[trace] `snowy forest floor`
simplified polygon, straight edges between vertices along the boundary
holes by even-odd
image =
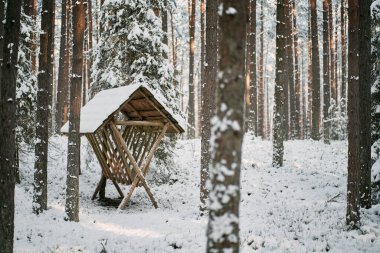
[[[50,142],[48,182],[48,210],[39,216],[32,214],[33,152],[22,152],[20,162],[22,183],[16,187],[15,252],[101,252],[103,247],[109,252],[187,252],[191,253],[205,252],[206,238],[207,215],[200,216],[198,209],[199,199],[200,141],[179,141],[175,150],[175,164],[179,173],[172,178],[168,184],[158,185],[151,181],[151,187],[159,206],[158,210],[153,208],[143,188],[139,187],[132,197],[132,204],[120,213],[113,207],[100,206],[98,202],[89,200],[100,177],[100,168],[96,160],[82,159],[82,174],[80,178],[80,223],[64,221],[67,139],[63,137],[53,137]],[[248,135],[244,143],[241,182],[240,228],[241,252],[380,252],[380,204],[362,212],[362,225],[359,231],[347,231],[345,225],[346,199],[346,178],[347,142],[334,142],[330,145],[312,141],[289,141],[285,143],[285,167],[277,169],[271,167],[272,146],[270,141],[253,140]],[[106,195],[117,197],[115,188],[108,183]]]

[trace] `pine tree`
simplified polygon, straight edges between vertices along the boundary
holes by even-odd
[[[258,84],[257,99],[258,107],[257,105],[258,110],[257,123],[258,121],[257,130],[257,135],[263,138],[265,137],[264,134],[264,112],[265,108],[264,91],[264,11],[263,7],[264,1],[261,1],[260,16],[260,43],[259,64],[259,79]]]
[[[248,18],[247,7],[249,0],[236,1],[234,0],[222,0],[223,8],[219,16],[221,29],[220,36],[220,64],[219,69],[216,114],[212,121],[212,135],[211,139],[213,143],[212,158],[212,165],[210,169],[210,175],[211,187],[209,197],[209,219],[207,231],[207,252],[227,252],[235,253],[239,252],[239,214],[240,192],[240,181],[241,151],[244,132],[244,95],[245,89],[244,80],[245,64],[244,57],[245,53],[246,23]]]
[[[335,56],[334,33],[333,35],[334,27],[332,5],[332,0],[327,0],[328,4],[328,26],[329,32],[328,30],[329,38],[329,45],[330,53],[329,57],[330,63],[330,82],[331,96],[331,100],[332,98],[336,104],[337,100],[337,85],[335,73],[335,63],[336,61]]]
[[[18,60],[17,81],[16,100],[17,98],[16,121],[17,126],[16,135],[16,140],[18,147],[20,143],[25,143],[29,146],[33,146],[35,139],[36,94],[37,92],[36,86],[37,80],[36,74],[33,70],[33,56],[34,58],[33,45],[36,43],[34,33],[37,31],[36,24],[33,17],[33,1],[25,1],[23,5],[21,16],[21,33]]]
[[[319,53],[318,36],[318,32],[317,11],[316,0],[310,0],[311,22],[311,37],[312,65],[312,121],[311,138],[314,140],[320,140],[320,135],[319,131],[320,129],[320,72]]]
[[[293,46],[292,25],[292,21],[291,19],[292,15],[290,5],[290,0],[285,0],[284,5],[285,3],[285,10],[286,14],[285,18],[286,32],[286,42],[287,42],[286,46],[287,72],[288,82],[287,89],[285,89],[285,93],[287,104],[285,106],[287,113],[286,119],[288,128],[286,134],[286,139],[294,139],[294,131],[296,122],[295,121],[295,109],[296,111],[295,103],[296,97],[295,93],[294,64]]]
[[[215,101],[216,85],[218,66],[217,58],[218,50],[218,17],[217,13],[218,7],[218,1],[206,1],[206,28],[205,61],[205,80],[202,86],[202,106],[203,104],[202,117],[201,148],[201,178],[200,189],[201,209],[204,209],[205,201],[207,197],[207,193],[206,182],[211,161],[210,153],[211,123],[211,117],[213,116],[215,108]]]
[[[4,45],[1,49],[3,52],[3,60],[0,83],[0,118],[1,122],[0,133],[0,138],[1,142],[0,149],[0,228],[0,242],[1,252],[8,253],[13,253],[14,223],[14,211],[15,205],[14,201],[15,193],[15,150],[16,106],[16,86],[17,70],[18,54],[20,31],[21,7],[21,0],[13,0],[7,2],[6,17],[6,22],[4,25]],[[0,0],[0,11],[4,15],[4,2]]]
[[[274,167],[283,167],[284,144],[285,132],[287,131],[285,118],[285,91],[284,87],[287,85],[288,81],[286,74],[286,52],[285,48],[286,44],[285,17],[286,13],[285,2],[287,0],[277,0],[276,21],[276,72],[275,83],[273,123],[273,156],[272,163]]]
[[[42,4],[41,23],[41,28],[42,32],[40,36],[39,70],[38,77],[37,102],[36,121],[38,123],[36,126],[35,163],[34,182],[33,211],[37,214],[47,209],[47,167],[48,149],[49,127],[49,120],[51,115],[50,111],[51,103],[51,97],[52,85],[50,77],[52,69],[51,67],[52,57],[51,53],[53,45],[53,29],[51,25],[54,17],[54,0],[43,0]]]
[[[341,7],[340,11],[341,17],[341,64],[342,68],[341,73],[342,71],[341,92],[341,98],[343,106],[342,106],[341,110],[345,111],[346,110],[346,106],[347,94],[347,66],[346,61],[347,63],[346,44],[346,10],[345,12],[346,6],[346,0],[341,0]]]
[[[72,71],[70,91],[70,106],[69,123],[68,146],[67,168],[66,191],[66,203],[65,210],[69,220],[79,222],[79,181],[80,159],[80,119],[81,97],[82,76],[83,60],[83,54],[85,19],[85,9],[84,0],[79,0],[74,3],[72,25],[73,23],[73,54]]]
[[[251,106],[248,108],[249,112],[249,119],[248,126],[251,131],[257,136],[257,83],[256,72],[257,74],[256,67],[256,4],[256,0],[250,0],[250,30],[248,38],[249,38],[249,42],[250,48],[246,49],[250,54],[249,59],[250,57],[250,63],[249,67],[250,71],[250,95],[249,93],[250,100],[249,105]]]
[[[191,1],[191,5],[189,15],[190,15],[189,20],[189,30],[190,34],[189,47],[189,89],[188,112],[188,137],[190,138],[194,138],[195,136],[195,100],[194,77],[194,71],[195,65],[194,67],[195,41],[195,16],[196,0],[188,0]]]
[[[307,71],[308,69],[307,88],[308,92],[307,93],[307,109],[308,107],[307,114],[307,125],[308,123],[307,130],[307,138],[311,138],[312,126],[312,101],[313,97],[312,96],[313,92],[312,79],[312,75],[313,71],[312,66],[312,59],[311,38],[311,17],[310,4],[310,0],[309,0],[308,17],[308,26],[307,47]]]
[[[68,100],[69,80],[69,57],[70,49],[68,48],[70,44],[69,40],[70,40],[68,25],[68,20],[70,17],[70,0],[62,0],[61,19],[61,34],[60,41],[59,64],[58,74],[57,93],[57,101],[55,119],[56,132],[59,133],[61,128],[66,121],[65,112],[67,109]]]
[[[323,0],[323,92],[324,96],[323,101],[323,137],[324,143],[329,144],[330,134],[330,119],[329,115],[330,103],[330,87],[331,89],[330,77],[329,44],[329,9],[328,4],[329,6],[328,0]]]
[[[295,85],[295,106],[294,119],[295,123],[293,133],[294,131],[294,137],[298,139],[302,138],[301,137],[301,128],[303,128],[302,124],[303,124],[301,117],[301,85],[300,74],[301,70],[299,66],[299,50],[298,41],[297,16],[296,5],[295,0],[291,1],[292,16],[293,24],[292,28],[293,38],[294,63]]]
[[[370,45],[371,39],[369,27],[370,23],[370,0],[348,0],[348,7],[349,8],[348,15],[348,76],[352,77],[348,79],[348,167],[347,190],[347,212],[346,221],[349,228],[358,228],[360,219],[360,206],[368,208],[371,204],[370,169],[370,133],[369,129],[370,115],[370,73],[371,67],[368,63],[371,53],[371,49]]]
[[[371,62],[371,12],[370,14],[372,0],[361,0],[359,10],[359,29],[358,33],[359,39],[359,86],[360,91],[359,95],[360,99],[360,107],[359,111],[360,119],[360,183],[359,189],[360,195],[360,206],[367,209],[371,208],[371,124],[371,85],[372,65],[368,62]]]

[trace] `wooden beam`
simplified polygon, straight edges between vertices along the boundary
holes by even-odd
[[[128,176],[129,182],[130,183],[132,183],[133,178],[132,177],[129,164],[121,147],[117,138],[116,134],[113,132],[115,131],[110,125],[110,129],[111,135],[115,143],[122,160],[126,170]],[[118,131],[117,128],[116,130]]]
[[[161,122],[143,121],[115,121],[114,123],[117,125],[134,126],[147,126],[158,127],[162,127],[165,125]]]
[[[166,123],[160,134],[157,138],[152,147],[151,147],[146,159],[145,160],[142,166],[142,169],[144,173],[144,175],[146,175],[148,171],[148,166],[150,162],[153,157],[155,151],[158,147],[168,128],[169,124],[170,123]]]
[[[138,114],[140,118],[140,120],[143,119],[142,115],[130,104],[128,103],[131,101],[129,101],[123,106],[128,107],[133,110],[131,111],[134,112]]]
[[[106,179],[106,178],[102,172],[102,175],[100,181],[99,181],[95,190],[92,196],[91,200],[95,200],[95,199],[97,195],[100,190],[101,186],[105,183]]]
[[[119,144],[121,144],[128,157],[128,158],[132,163],[137,176],[135,178],[129,190],[128,194],[123,200],[119,206],[119,209],[124,209],[127,204],[135,188],[140,180],[141,180],[142,183],[149,197],[155,208],[159,207],[158,206],[156,201],[153,196],[147,183],[142,173],[133,156],[130,152],[128,148],[116,126],[112,121],[110,125],[112,128],[117,140],[118,140]]]
[[[142,91],[140,89],[139,91],[147,100],[157,111],[159,111],[162,116],[168,120],[173,127],[174,128],[176,129],[178,133],[182,133],[181,132],[175,124],[169,119],[165,113],[163,113],[161,109],[159,109],[157,105]]]
[[[107,162],[105,158],[100,150],[99,144],[97,142],[94,134],[86,134],[87,137],[90,142],[101,166],[106,177],[111,178],[111,177]]]
[[[113,183],[119,194],[122,198],[124,198],[124,194],[121,189],[119,185],[117,184],[118,183],[112,180]]]
[[[146,150],[150,150],[150,143],[154,143],[155,138],[156,139],[157,135],[158,134],[152,131],[150,132],[149,133],[149,137],[145,144],[144,145],[144,149],[141,156],[140,160],[138,164],[140,165],[138,166],[141,166],[144,160],[146,152],[148,151]],[[153,136],[153,140],[152,138]]]

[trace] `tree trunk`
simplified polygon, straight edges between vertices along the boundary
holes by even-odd
[[[88,39],[87,58],[87,63],[86,61],[87,69],[87,78],[89,90],[93,83],[92,76],[92,67],[93,63],[92,59],[93,39],[93,26],[92,7],[92,0],[87,0],[88,5],[87,14],[88,29],[87,30]]]
[[[188,114],[188,136],[190,139],[195,137],[195,105],[194,82],[194,64],[195,42],[195,16],[196,0],[188,0],[191,1],[191,11],[189,27],[190,28],[189,61],[189,91]]]
[[[27,16],[31,18],[33,18],[33,12],[34,8],[33,3],[34,5],[34,0],[23,0],[23,13]],[[24,38],[23,44],[24,43],[27,50],[25,53],[25,58],[29,61],[33,60],[32,59],[33,52],[32,47],[33,42],[32,38],[27,38],[29,39]],[[2,1],[4,0],[0,0]]]
[[[56,98],[56,94],[55,73],[55,36],[54,38],[55,30],[55,13],[56,5],[55,7],[55,2],[54,0],[53,7],[53,13],[50,22],[50,26],[52,37],[50,44],[51,42],[50,52],[51,56],[49,64],[49,81],[50,85],[49,98],[50,103],[49,106],[50,107],[49,112],[49,124],[50,126],[49,131],[49,135],[53,134],[52,133],[51,130],[53,130],[54,124],[54,122],[53,122],[55,114],[53,113],[55,110]]]
[[[294,134],[297,139],[301,139],[301,128],[302,124],[301,115],[301,85],[300,78],[299,55],[298,36],[297,21],[296,16],[297,16],[295,0],[292,0],[291,5],[292,5],[293,31],[293,44],[294,56],[295,90],[295,111],[294,118],[295,122],[294,129]]]
[[[308,126],[307,131],[308,131],[307,135],[307,139],[311,137],[312,127],[312,94],[313,90],[312,83],[312,60],[311,39],[311,12],[309,7],[308,20],[308,31],[307,46],[308,72],[307,87],[308,85],[307,91],[308,89],[307,102],[307,120]],[[309,2],[310,4],[310,0],[309,0]]]
[[[67,57],[69,53],[69,48],[66,47],[70,44],[67,43],[68,39],[67,37],[69,29],[68,28],[69,10],[70,4],[70,0],[62,0],[61,23],[61,31],[60,44],[59,61],[58,78],[57,93],[57,97],[56,114],[55,118],[56,122],[56,132],[59,133],[61,128],[66,121],[64,121],[64,108],[67,103],[68,99],[69,73],[69,58]]]
[[[284,87],[288,84],[288,79],[286,71],[287,65],[286,56],[286,30],[285,21],[286,15],[285,0],[277,0],[276,29],[276,74],[275,78],[274,109],[273,116],[274,114],[273,125],[273,159],[272,163],[274,167],[282,167],[283,165],[284,146],[283,141],[284,141],[285,133],[287,130],[285,118],[286,117],[285,110],[285,98]]]
[[[367,208],[371,207],[370,168],[370,88],[371,84],[370,79],[371,66],[369,63],[371,52],[371,48],[370,43],[371,39],[370,28],[370,0],[348,0],[348,7],[348,74],[351,78],[348,79],[348,167],[347,190],[347,212],[346,221],[349,228],[358,228],[358,224],[360,219],[360,206]]]
[[[313,140],[320,140],[320,135],[319,131],[320,127],[320,68],[319,57],[318,34],[318,28],[317,15],[316,0],[310,0],[311,16],[311,35],[312,59],[312,89],[313,87],[312,94],[312,129],[311,136]]]
[[[206,181],[208,178],[208,172],[210,164],[211,155],[209,149],[210,149],[211,127],[211,118],[214,114],[215,108],[215,103],[216,83],[218,64],[217,59],[218,49],[218,33],[217,29],[218,25],[218,16],[217,12],[218,8],[218,1],[206,1],[206,33],[205,56],[205,68],[204,81],[202,87],[202,105],[203,109],[202,114],[201,145],[201,175],[200,190],[201,210],[205,210],[205,203],[207,198],[208,192],[206,185]]]
[[[332,5],[332,0],[327,0],[328,2],[328,23],[329,31],[330,53],[330,77],[331,83],[330,81],[331,93],[331,97],[336,103],[337,101],[337,85],[335,73],[335,61],[336,63],[335,55],[335,51],[334,32],[333,34],[334,28],[333,16]]]
[[[308,79],[304,77],[306,76],[306,75],[303,70],[304,70],[304,58],[302,53],[301,70],[302,68],[302,77],[301,81],[302,85],[302,123],[303,121],[302,127],[303,125],[302,132],[302,139],[306,139],[308,137],[307,132],[308,134],[308,117],[307,113],[308,95]]]
[[[360,121],[360,187],[359,189],[360,193],[360,203],[362,208],[371,208],[371,87],[372,83],[371,78],[372,65],[370,64],[371,60],[371,19],[370,8],[372,1],[370,0],[360,0],[359,13],[359,29],[358,33],[359,41],[359,61],[357,62],[359,65],[359,89],[360,105],[359,109]],[[351,73],[349,76],[353,76]]]
[[[264,134],[264,112],[265,108],[264,91],[264,14],[263,7],[264,1],[261,1],[260,24],[260,45],[259,66],[259,73],[258,92],[257,96],[258,100],[258,107],[257,105],[258,111],[258,115],[257,119],[258,123],[257,131],[257,135],[263,138],[265,137]]]
[[[0,22],[0,66],[2,66],[3,62],[3,56],[4,50],[3,52],[4,44],[4,35],[5,31],[4,23],[2,22]],[[0,20],[5,20],[5,0],[0,0]],[[2,67],[0,67],[0,80],[1,82],[2,68]],[[0,94],[1,96],[1,92]]]
[[[163,5],[164,5],[162,10],[161,11],[162,28],[163,34],[163,43],[166,45],[168,45],[168,12],[166,11],[167,7],[167,0],[163,0]],[[168,58],[167,52],[164,52],[164,57],[167,58]]]
[[[329,144],[330,134],[330,125],[329,121],[330,119],[329,115],[330,101],[330,89],[331,85],[330,80],[330,76],[329,45],[329,9],[328,5],[329,5],[328,0],[323,0],[323,92],[324,96],[323,101],[323,139],[325,144]]]
[[[246,29],[247,29],[246,33],[246,38],[245,65],[245,98],[244,96],[245,104],[245,125],[244,129],[246,133],[247,132],[249,131],[249,127],[250,101],[250,77],[251,79],[250,72],[251,53],[250,50],[250,38],[251,34],[250,33],[251,25],[251,21],[250,17],[247,21]],[[248,5],[247,6],[247,11],[250,15],[251,13],[251,4],[250,4]]]
[[[80,117],[81,95],[83,56],[83,48],[85,21],[85,11],[84,0],[77,0],[74,6],[73,13],[73,54],[72,71],[70,93],[70,106],[68,148],[66,191],[66,205],[65,210],[69,220],[79,222],[79,179],[80,157]]]
[[[37,141],[35,147],[35,165],[34,180],[33,211],[34,213],[38,214],[47,209],[47,171],[48,149],[49,127],[49,120],[51,117],[50,109],[52,100],[51,99],[52,85],[50,76],[52,71],[51,64],[52,63],[53,33],[52,21],[54,17],[54,5],[55,1],[51,0],[43,0],[41,16],[41,31],[44,31],[40,35],[39,70],[37,80],[38,80],[37,99],[36,122],[38,122],[36,129],[36,137]]]
[[[271,120],[270,115],[271,115],[270,113],[269,96],[269,77],[267,74],[266,81],[266,137],[269,141],[270,139],[270,134],[271,130],[270,125]]]
[[[341,0],[341,51],[341,58],[342,70],[341,68],[342,73],[341,90],[341,94],[342,106],[343,106],[342,110],[345,111],[346,104],[347,88],[347,66],[346,62],[347,57],[346,50],[346,32],[345,34],[346,28],[346,16],[345,12],[346,4],[346,0]]]
[[[239,253],[239,214],[240,192],[240,179],[241,153],[244,131],[244,94],[245,90],[244,79],[245,62],[244,59],[245,52],[246,24],[249,17],[247,10],[248,0],[234,1],[236,0],[223,0],[223,9],[220,18],[221,30],[220,37],[220,65],[219,70],[223,75],[218,75],[218,85],[216,113],[213,123],[213,131],[212,135],[214,136],[212,165],[210,170],[211,190],[209,196],[210,205],[209,208],[209,221],[207,231],[207,252],[224,252]],[[226,125],[223,122],[231,122]]]
[[[17,67],[20,30],[21,0],[13,0],[7,2],[6,18],[6,22],[4,26],[4,45],[13,45],[1,48],[3,57],[2,72],[0,86],[0,118],[1,122],[0,133],[0,138],[1,142],[0,149],[0,229],[0,242],[1,252],[8,253],[13,253],[14,223],[14,211],[15,205],[14,201],[15,193],[15,151],[16,105],[16,89]],[[0,6],[1,15],[4,15],[4,3],[2,0]]]
[[[177,38],[175,37],[174,24],[173,18],[173,14],[171,11],[170,16],[171,31],[172,43],[172,58],[173,68],[176,74],[177,69],[177,52],[176,54],[177,46]]]
[[[250,93],[249,95],[250,99],[249,106],[250,104],[249,111],[249,128],[257,137],[257,90],[256,67],[256,0],[250,0],[250,23],[249,42],[250,48],[246,49],[249,51],[250,65],[249,64],[250,73]]]
[[[293,47],[292,24],[291,15],[290,0],[284,0],[286,16],[285,15],[286,35],[286,48],[287,70],[286,68],[288,79],[288,90],[285,94],[288,106],[287,111],[287,122],[288,130],[286,134],[286,139],[294,139],[294,133],[293,133],[295,126],[295,101],[294,70]]]

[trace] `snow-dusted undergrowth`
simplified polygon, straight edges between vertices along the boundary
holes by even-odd
[[[99,206],[97,202],[89,200],[100,177],[100,167],[83,147],[82,152],[82,175],[80,179],[80,223],[64,222],[65,185],[66,177],[66,153],[67,141],[65,137],[53,137],[50,144],[48,187],[49,193],[49,210],[37,217],[32,212],[32,204],[33,152],[24,152],[21,157],[22,184],[16,187],[15,252],[100,252],[104,248],[109,252],[205,252],[207,216],[200,216],[198,211],[199,197],[199,177],[200,141],[179,141],[176,148],[176,163],[178,175],[173,175],[169,184],[156,186],[150,177],[152,189],[160,207],[155,210],[141,186],[132,197],[132,204],[124,212],[117,212],[116,208]],[[271,167],[272,146],[270,142],[257,140],[246,137],[243,149],[243,163],[241,180],[242,192],[240,219],[241,252],[380,252],[380,204],[362,214],[363,224],[360,231],[346,231],[345,225],[346,191],[346,142],[333,142],[329,147],[320,142],[306,141],[290,141],[285,143],[285,167],[277,169]],[[114,188],[110,183],[107,187],[108,196],[118,197]],[[83,145],[87,144],[83,138]]]

